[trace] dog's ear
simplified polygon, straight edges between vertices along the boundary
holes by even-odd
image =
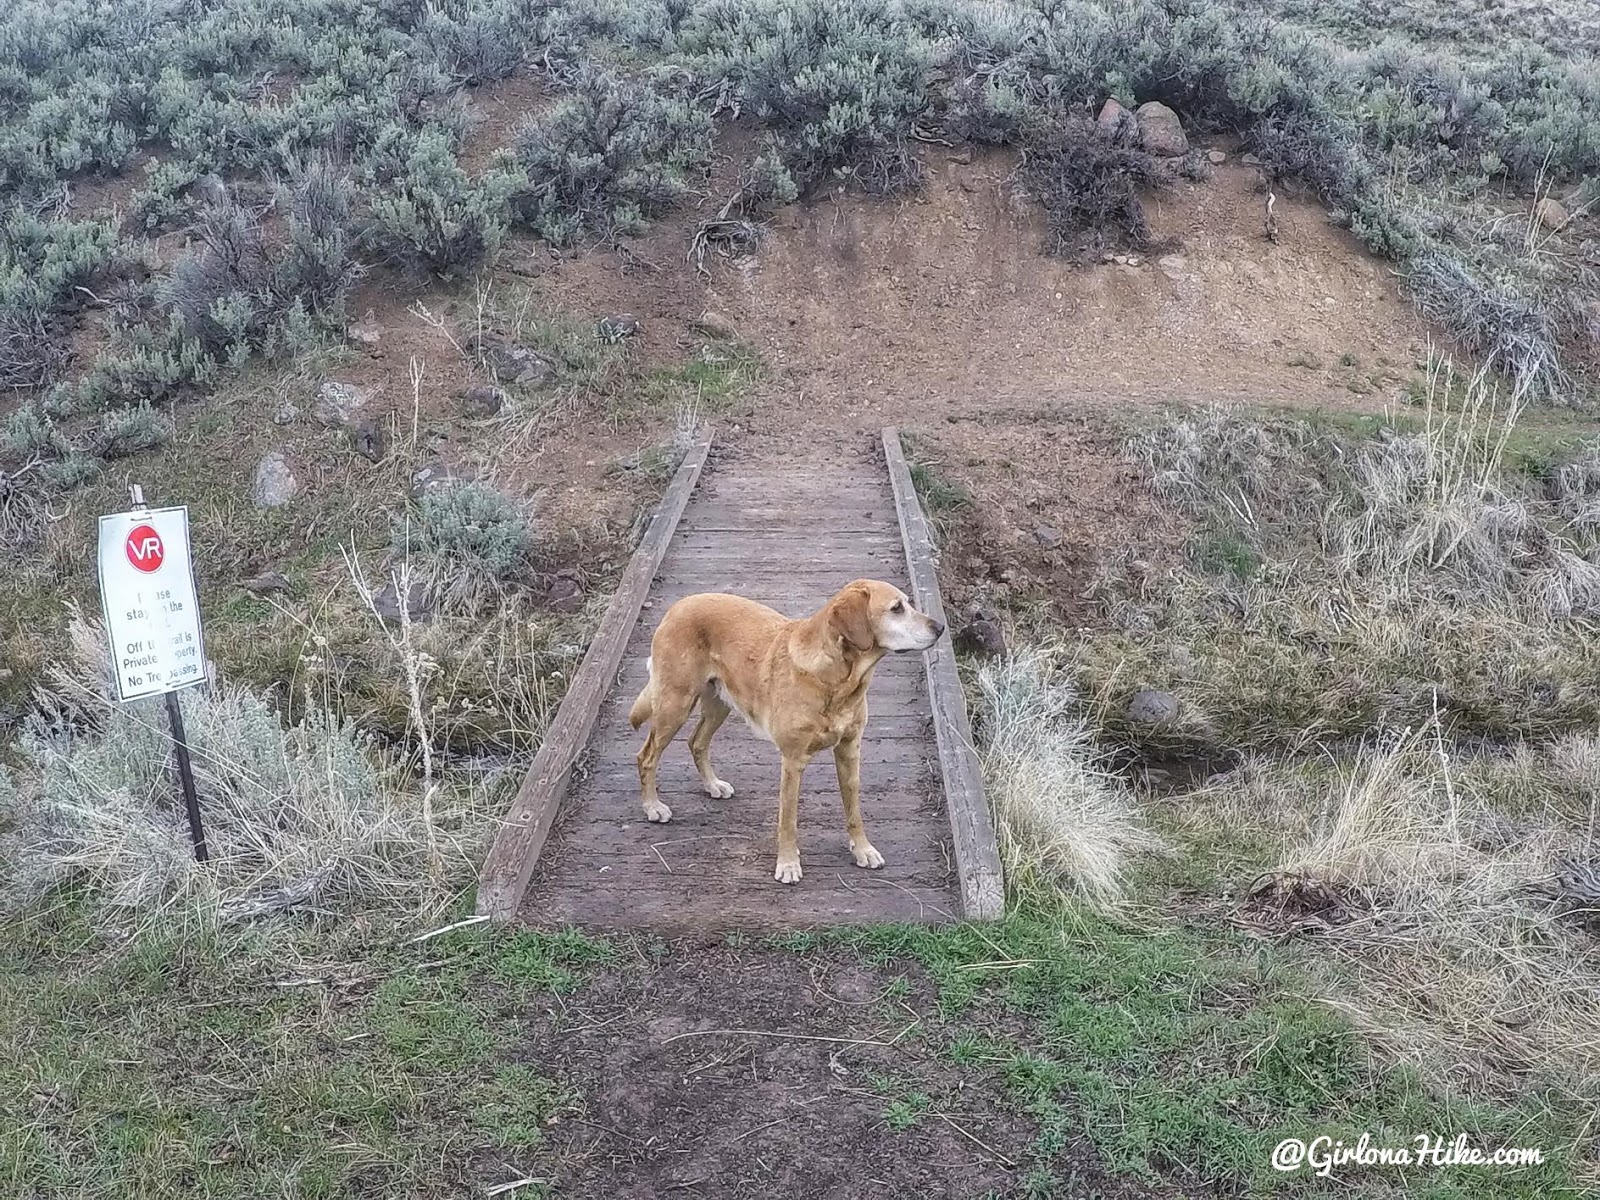
[[[858,585],[850,585],[831,601],[830,625],[850,647],[857,651],[868,651],[876,645],[876,638],[871,624],[869,611],[870,593],[866,588]]]

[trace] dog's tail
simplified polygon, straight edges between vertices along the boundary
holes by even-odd
[[[653,710],[653,661],[647,658],[648,680],[631,707],[629,715],[630,726],[636,730],[645,722],[651,718]]]

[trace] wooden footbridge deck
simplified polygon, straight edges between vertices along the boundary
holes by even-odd
[[[949,640],[925,654],[886,657],[872,682],[860,772],[866,831],[887,861],[879,871],[852,865],[830,753],[818,754],[804,774],[800,808],[800,846],[805,878],[791,887],[774,882],[779,755],[735,717],[725,724],[711,747],[717,771],[737,789],[729,800],[703,794],[682,732],[661,762],[659,785],[674,814],[668,825],[650,824],[642,815],[634,756],[644,737],[628,727],[627,713],[644,680],[653,629],[672,602],[700,591],[734,591],[793,616],[808,615],[849,580],[878,577],[904,588],[921,609],[943,620],[931,540],[894,430],[885,430],[880,454],[831,463],[828,470],[708,464],[709,437],[690,452],[653,517],[488,856],[480,879],[478,912],[502,920],[675,931],[749,927],[774,929],[897,920],[933,922],[997,917],[1002,903],[1000,865]]]

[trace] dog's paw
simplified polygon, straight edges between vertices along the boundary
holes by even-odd
[[[732,797],[735,791],[732,785],[722,779],[717,779],[710,783],[703,783],[703,789],[709,797],[723,799]]]
[[[791,861],[778,860],[774,876],[777,882],[784,884],[793,884],[799,882],[803,874],[799,860],[797,858]]]
[[[654,802],[646,804],[644,809],[647,820],[651,822],[662,823],[670,821],[672,814],[670,807],[658,800]]]
[[[856,866],[867,869],[877,869],[884,866],[885,861],[881,853],[869,843],[864,843],[859,846],[851,846],[851,852]]]

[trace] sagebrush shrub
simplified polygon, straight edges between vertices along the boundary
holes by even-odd
[[[498,248],[504,232],[505,191],[491,182],[473,182],[457,164],[453,145],[444,134],[431,130],[400,139],[392,151],[393,166],[375,179],[385,190],[371,206],[371,219],[366,242],[385,260],[414,271],[449,277],[483,266]]]
[[[171,422],[145,405],[108,411],[101,420],[94,444],[95,453],[104,460],[125,457],[159,447],[169,442],[174,431]]]
[[[570,244],[580,231],[637,233],[643,220],[663,214],[687,194],[686,175],[709,156],[712,132],[710,117],[682,97],[669,97],[603,69],[590,68],[580,73],[572,90],[547,113],[529,123],[516,135],[515,160],[521,173],[513,203],[520,218],[554,245]]]
[[[506,496],[487,484],[471,482],[425,494],[417,504],[414,517],[396,533],[400,546],[435,556],[444,561],[500,580],[516,572],[523,563],[530,536],[528,521],[520,509]]]
[[[698,7],[683,36],[699,54],[702,72],[729,85],[741,102],[772,125],[787,169],[802,192],[833,178],[854,178],[870,191],[887,194],[913,186],[921,179],[921,165],[908,150],[914,123],[927,109],[932,50],[916,24],[886,0],[847,6],[816,0],[710,0]]]
[[[525,48],[524,25],[506,11],[494,8],[484,9],[474,4],[458,5],[459,15],[431,5],[417,31],[418,39],[435,55],[442,70],[453,79],[465,84],[473,85],[505,78],[521,64]]]

